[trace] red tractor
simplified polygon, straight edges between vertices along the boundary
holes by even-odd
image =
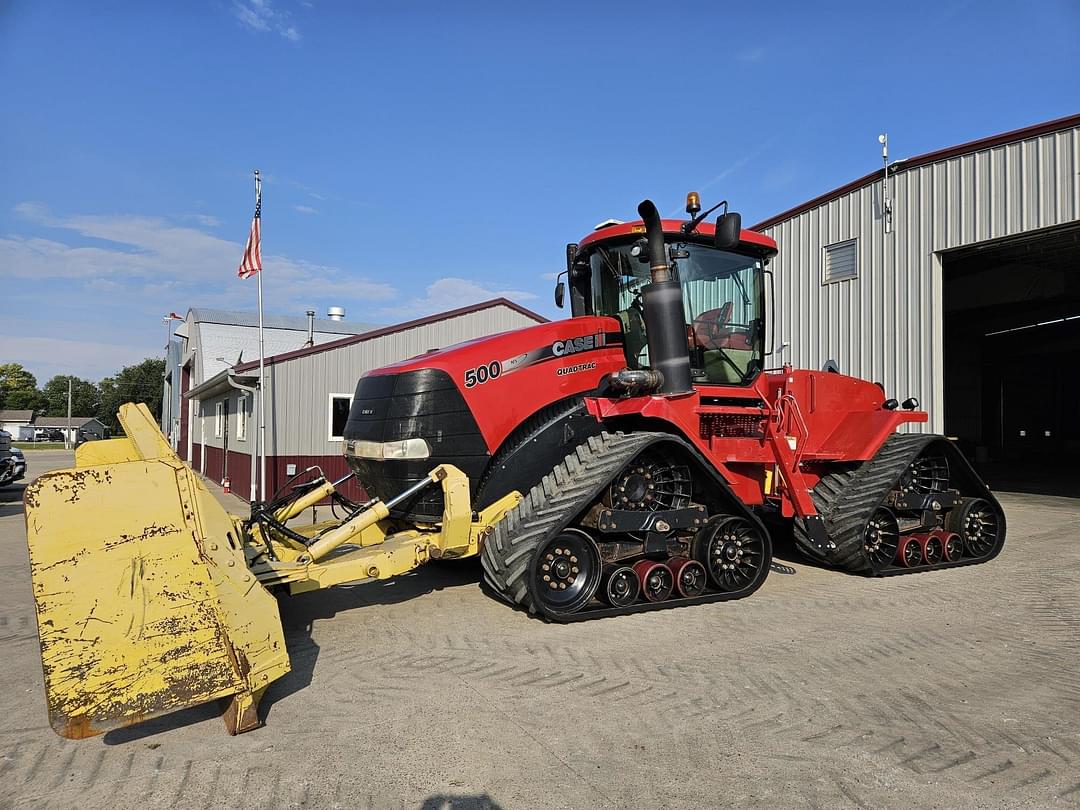
[[[739,214],[726,211],[710,224],[693,193],[687,203],[688,221],[661,220],[652,201],[641,202],[638,222],[604,225],[567,250],[566,282],[556,285],[556,304],[562,308],[568,290],[573,318],[479,339],[371,372],[359,380],[344,436],[346,457],[369,494],[386,501],[411,488],[416,495],[396,502],[390,516],[408,525],[435,526],[443,514],[442,492],[420,485],[435,464],[453,464],[467,474],[477,512],[514,490],[525,496],[488,534],[481,549],[485,581],[499,597],[555,620],[568,620],[748,596],[762,584],[773,562],[769,528],[789,524],[797,549],[816,561],[857,574],[884,575],[978,563],[994,558],[1005,540],[1005,516],[998,502],[956,448],[942,436],[896,432],[901,425],[928,421],[913,397],[900,404],[878,385],[836,372],[765,368],[772,344],[764,310],[775,241],[741,226]]]
[[[880,575],[977,563],[996,556],[1005,540],[1005,514],[953,444],[940,436],[896,432],[899,426],[928,419],[913,398],[901,405],[876,385],[835,372],[764,368],[770,352],[764,305],[774,241],[741,228],[738,215],[726,212],[710,225],[691,194],[688,221],[662,221],[651,201],[638,206],[642,221],[603,227],[567,250],[567,281],[556,286],[560,306],[568,290],[573,318],[466,343],[372,372],[359,381],[345,431],[345,454],[372,499],[361,505],[343,497],[321,471],[265,503],[252,503],[249,516],[228,514],[195,473],[177,457],[144,404],[120,406],[125,437],[81,445],[74,468],[40,475],[25,493],[28,546],[50,723],[63,736],[81,738],[199,703],[227,697],[226,724],[232,734],[258,726],[258,699],[291,668],[274,595],[399,576],[431,560],[481,556],[486,584],[504,600],[559,621],[748,596],[760,587],[772,567],[770,528],[789,527],[797,548],[815,560],[852,572]],[[307,525],[297,517],[328,497],[345,507],[346,517]]]

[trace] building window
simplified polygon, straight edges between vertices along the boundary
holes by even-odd
[[[236,415],[237,419],[236,430],[236,439],[239,441],[246,441],[246,431],[248,412],[248,405],[247,407],[248,398],[246,394],[240,394],[238,398]]]
[[[224,402],[217,402],[215,405],[215,422],[214,433],[215,437],[220,438],[223,436],[224,428]]]
[[[857,257],[857,239],[852,239],[825,247],[823,282],[826,283],[856,278],[858,274]]]
[[[329,399],[328,426],[329,424],[328,441],[338,441],[342,440],[352,400],[352,394],[335,394],[331,393]]]

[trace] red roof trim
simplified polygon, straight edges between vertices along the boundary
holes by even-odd
[[[291,351],[265,358],[265,364],[270,365],[378,338],[415,328],[478,312],[498,306],[504,306],[540,323],[547,323],[548,319],[503,297],[390,326],[320,344]],[[234,371],[238,373],[259,368],[259,362],[255,360],[234,367]]]
[[[640,235],[644,233],[644,223],[640,220],[608,226],[590,233],[580,240],[579,247],[584,247],[596,241],[625,236]],[[766,248],[771,251],[775,252],[777,248],[775,241],[769,236],[757,233],[752,230],[742,229],[739,240],[744,243]],[[665,234],[680,234],[684,220],[663,219],[662,227]],[[694,232],[695,236],[713,237],[715,231],[715,224],[708,222],[701,222]]]
[[[896,164],[893,170],[895,174],[960,155],[991,148],[1019,140],[1023,140],[1080,126],[1080,114],[1077,114],[968,142],[910,158]],[[883,171],[879,169],[862,177],[767,219],[753,226],[753,230],[762,230],[865,186],[879,179]]]

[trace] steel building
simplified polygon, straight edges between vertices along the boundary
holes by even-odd
[[[316,464],[328,475],[336,477],[348,472],[341,449],[342,432],[358,379],[364,372],[456,343],[545,322],[545,318],[502,298],[405,323],[371,330],[318,345],[303,347],[266,357],[266,414],[267,498],[294,473]],[[247,497],[252,491],[253,455],[257,429],[253,397],[259,381],[259,361],[255,359],[225,367],[184,394],[193,414],[181,454],[197,470],[216,482],[229,477],[233,490]],[[359,491],[346,487],[345,494],[359,497]]]
[[[817,369],[833,358],[841,371],[881,382],[891,398],[915,396],[932,417],[927,429],[957,438],[964,450],[979,461],[1046,458],[1080,450],[1080,420],[1076,419],[1080,390],[1072,369],[1080,355],[1080,114],[902,160],[753,226],[776,239],[780,251],[773,263],[779,361]]]
[[[171,335],[166,356],[161,423],[162,432],[169,438],[172,446],[186,458],[191,458],[191,441],[188,429],[193,417],[193,405],[183,399],[183,394],[231,366],[259,356],[258,313],[192,307]],[[316,345],[376,329],[376,324],[344,321],[344,309],[330,308],[327,319],[316,319],[312,310],[305,316],[264,315],[264,350],[267,355],[278,354],[308,345]]]

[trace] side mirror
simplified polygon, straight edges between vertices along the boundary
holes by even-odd
[[[554,294],[554,300],[557,308],[562,309],[564,305],[565,291],[565,282],[559,281],[556,286]]]
[[[720,249],[731,249],[739,245],[741,234],[741,215],[736,212],[727,212],[718,217],[715,228],[714,245]]]

